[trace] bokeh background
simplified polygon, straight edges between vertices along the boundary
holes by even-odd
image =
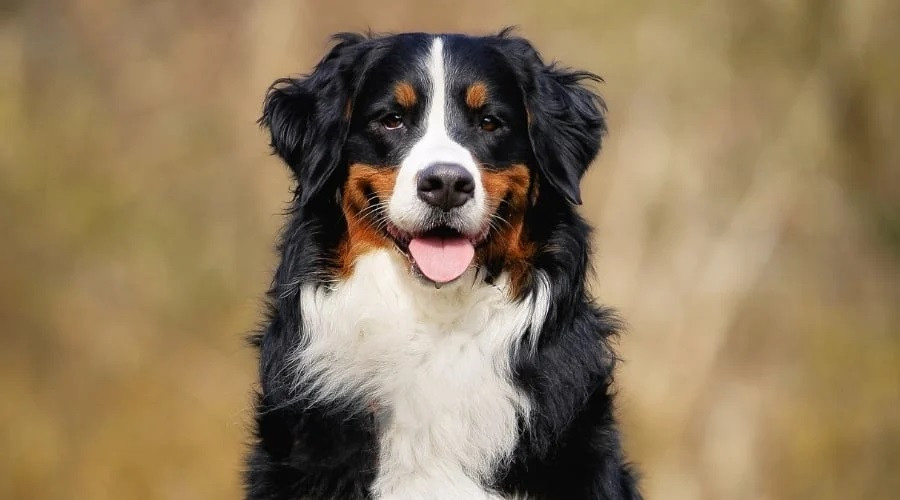
[[[261,299],[276,260],[272,247],[290,191],[290,180],[255,123],[267,84],[278,77],[307,71],[326,50],[328,34],[346,30],[491,32],[513,23],[550,58],[603,74],[611,130],[603,152],[585,181],[585,213],[597,227],[595,294],[620,310],[630,325],[620,342],[619,403],[628,452],[643,472],[643,489],[650,499],[900,499],[900,29],[900,2],[893,0],[683,0],[504,2],[155,1],[127,0],[13,1],[0,1],[0,404],[0,499],[239,499],[241,455],[248,438],[256,359],[243,340],[261,317]]]

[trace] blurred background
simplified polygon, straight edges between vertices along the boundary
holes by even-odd
[[[248,440],[256,355],[243,341],[261,318],[261,299],[275,264],[273,245],[290,192],[290,180],[255,123],[266,87],[277,77],[308,71],[326,50],[328,34],[344,30],[493,32],[513,23],[550,58],[604,75],[611,133],[585,184],[584,212],[597,227],[595,293],[629,320],[620,344],[619,405],[629,454],[643,472],[643,489],[649,499],[886,499],[900,496],[900,3],[893,0],[804,0],[471,2],[169,1],[116,0],[4,1],[0,3],[0,378],[0,499],[239,499],[241,456]]]

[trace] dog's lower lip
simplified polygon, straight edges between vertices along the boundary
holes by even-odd
[[[409,243],[413,238],[420,237],[443,237],[452,238],[465,237],[476,247],[482,244],[486,239],[488,231],[483,230],[474,235],[461,232],[453,228],[446,226],[440,226],[414,233],[404,231],[391,224],[387,226],[386,231],[391,238],[404,253],[408,253],[408,247]]]

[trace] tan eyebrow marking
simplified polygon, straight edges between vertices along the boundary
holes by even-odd
[[[394,96],[398,103],[404,108],[408,109],[413,107],[417,101],[417,97],[414,89],[410,83],[405,81],[399,81],[394,88]]]
[[[487,86],[482,82],[475,82],[469,86],[466,92],[465,101],[469,108],[474,109],[479,109],[485,105],[487,100],[488,92]]]

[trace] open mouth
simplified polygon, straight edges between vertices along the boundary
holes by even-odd
[[[408,233],[400,230],[393,225],[389,225],[388,231],[398,248],[410,261],[413,265],[414,269],[437,286],[450,282],[460,277],[473,263],[476,246],[483,242],[487,235],[486,231],[474,236],[470,236],[448,226],[440,226],[418,233]]]

